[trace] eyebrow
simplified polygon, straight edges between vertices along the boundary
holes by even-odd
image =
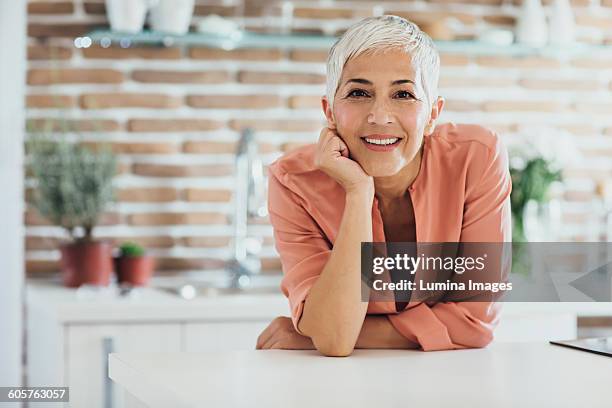
[[[370,81],[366,79],[360,78],[353,78],[346,81],[345,85],[350,83],[352,82],[369,85],[373,85],[374,84]],[[391,82],[391,85],[399,85],[407,83],[412,83],[410,84],[416,85],[414,81],[407,79],[400,79]]]

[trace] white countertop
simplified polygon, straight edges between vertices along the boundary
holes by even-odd
[[[131,394],[151,407],[284,407],[439,407],[556,407],[611,407],[612,403],[610,384],[612,377],[612,358],[541,343],[494,343],[485,349],[427,352],[408,350],[356,350],[352,356],[345,358],[325,358],[315,351],[258,350],[215,353],[125,353],[111,354],[109,360],[111,378]]]

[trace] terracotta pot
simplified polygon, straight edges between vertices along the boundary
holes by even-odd
[[[89,242],[77,242],[60,246],[61,256],[62,277],[65,286],[70,287],[78,287],[84,284],[103,286],[109,285],[111,276],[113,271],[112,254],[112,246],[110,242],[94,241]]]
[[[153,273],[154,265],[154,259],[148,256],[132,257],[123,256],[115,258],[115,267],[118,283],[126,283],[135,286],[146,286],[148,283]]]

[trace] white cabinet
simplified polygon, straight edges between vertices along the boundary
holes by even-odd
[[[66,325],[66,361],[67,378],[70,389],[71,407],[114,407],[121,408],[125,407],[123,399],[124,393],[116,387],[108,377],[108,354],[112,352],[176,352],[181,351],[181,329],[179,324],[124,324],[104,325]]]
[[[184,336],[185,340],[185,351],[190,352],[219,351],[244,350],[251,350],[255,349],[257,338],[260,334],[270,322],[270,319],[265,321],[244,321],[222,322],[190,323],[185,324]]]
[[[56,284],[46,284],[29,281],[27,289],[27,386],[70,386],[70,403],[30,403],[30,407],[134,408],[142,406],[136,399],[130,398],[109,379],[107,373],[108,352],[165,352],[227,350],[253,350],[260,332],[276,317],[288,313],[287,300],[281,294],[224,296],[197,299],[188,301],[155,289],[146,288],[136,300],[112,297],[96,299],[80,298],[73,289],[64,288]]]

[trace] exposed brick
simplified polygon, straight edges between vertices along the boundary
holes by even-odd
[[[607,127],[604,132],[605,135],[608,136],[612,136],[612,127]]]
[[[477,102],[468,101],[464,100],[457,100],[449,99],[445,101],[445,105],[444,110],[449,111],[458,112],[477,111],[481,110],[481,104]]]
[[[601,86],[599,82],[595,80],[583,80],[561,79],[557,80],[553,79],[521,79],[518,84],[524,88],[533,89],[558,90],[567,90],[571,91],[575,90],[580,91],[593,91],[599,89]]]
[[[149,164],[145,163],[137,163],[132,165],[132,173],[140,176],[161,177],[210,177],[227,176],[233,174],[233,165],[193,165],[191,166],[175,165]]]
[[[261,260],[261,269],[263,273],[280,273],[282,270],[282,268],[280,260],[278,257],[262,257]]]
[[[191,237],[184,237],[183,240],[185,246],[190,247],[213,247],[211,248],[225,247],[229,246],[231,242],[231,238],[224,236],[195,236]]]
[[[269,236],[265,236],[267,237],[263,237],[263,245],[266,246],[270,246],[274,244],[275,243],[274,238],[275,237]]]
[[[36,94],[32,95],[26,95],[26,106],[29,108],[68,108],[76,106],[76,100],[74,96],[68,95],[44,94]]]
[[[384,14],[393,14],[407,19],[415,23],[420,26],[429,23],[438,21],[442,22],[446,19],[452,18],[458,20],[465,25],[472,25],[477,23],[478,19],[476,15],[467,13],[455,12],[445,12],[430,10],[432,11],[412,11],[386,10]]]
[[[590,5],[592,1],[588,0],[570,0],[570,4],[573,6],[582,7],[586,7]],[[542,0],[542,4],[546,6],[551,6],[554,0]],[[512,2],[516,5],[522,5],[523,1],[524,0],[515,0]],[[607,0],[602,0],[602,2],[606,1]]]
[[[194,16],[207,16],[213,14],[224,17],[230,17],[237,16],[239,11],[238,6],[231,6],[202,4],[196,4],[194,8]]]
[[[118,201],[125,202],[171,202],[179,199],[179,193],[175,188],[167,187],[160,187],[156,188],[148,187],[144,187],[140,188],[124,188],[117,190],[116,195]]]
[[[578,58],[570,62],[572,65],[579,68],[592,69],[612,69],[612,58],[606,58],[602,57],[594,58],[587,58],[581,57],[583,58]]]
[[[190,188],[184,190],[183,194],[186,201],[193,202],[229,202],[233,194],[231,190],[217,189],[210,189]]]
[[[128,123],[128,130],[132,132],[176,132],[199,131],[207,131],[221,128],[223,124],[217,121],[205,119],[131,119]]]
[[[479,56],[475,58],[478,65],[489,67],[506,68],[557,68],[561,66],[560,61],[555,59],[549,58],[528,56],[524,57],[489,56],[488,56]]]
[[[49,225],[53,225],[52,223],[41,215],[35,210],[31,209],[26,211],[24,215],[24,221],[26,225],[34,226],[43,225],[47,226]],[[121,224],[122,218],[120,214],[115,212],[109,212],[107,213],[103,213],[100,217],[97,225],[116,225]]]
[[[556,127],[563,130],[567,131],[573,134],[578,136],[593,135],[601,133],[601,129],[597,127],[590,124],[581,123],[574,125],[557,125]]]
[[[456,54],[440,53],[440,62],[441,66],[464,66],[470,64],[470,57],[464,55]]]
[[[516,23],[516,17],[511,15],[497,14],[499,15],[487,15],[483,16],[483,20],[487,23],[494,25],[499,25],[510,26],[514,27]]]
[[[183,152],[187,153],[206,154],[234,154],[236,151],[237,143],[233,142],[223,142],[201,141],[188,141],[183,144]]]
[[[182,103],[181,98],[163,94],[139,93],[99,93],[97,94],[83,94],[80,98],[80,106],[84,109],[128,108],[136,107],[145,108],[178,108]]]
[[[608,115],[612,112],[612,103],[599,102],[595,103],[595,102],[591,103],[587,102],[578,102],[573,105],[574,109],[579,112],[592,113]]]
[[[72,49],[66,47],[34,44],[36,45],[29,45],[27,49],[27,56],[29,60],[45,60],[49,59],[54,60],[69,60],[72,56]]]
[[[290,108],[295,109],[304,109],[302,108],[311,109],[322,109],[321,101],[322,95],[294,95],[289,98],[288,104]]]
[[[601,5],[605,7],[612,7],[612,0],[601,0]]]
[[[584,202],[588,202],[592,200],[595,196],[595,194],[591,191],[575,191],[572,190],[564,192],[564,199],[570,201]]]
[[[187,105],[196,108],[219,109],[268,109],[282,106],[282,100],[280,96],[275,94],[269,94],[267,95],[191,95],[187,97]]]
[[[599,14],[597,15],[579,14],[575,16],[576,24],[580,26],[587,26],[598,29],[605,30],[609,29],[612,25],[612,17]]]
[[[290,32],[291,34],[306,35],[324,35],[328,34],[322,28],[312,27],[293,27]]]
[[[122,243],[129,242],[135,243],[142,246],[146,248],[169,248],[173,247],[175,243],[175,238],[168,236],[128,236],[126,237],[111,237],[110,239],[117,246],[121,245]]]
[[[483,103],[483,110],[489,112],[531,112],[559,112],[563,110],[564,106],[562,103],[551,101],[546,101],[544,102],[527,100],[521,101],[500,100],[498,101],[487,101]]]
[[[299,49],[295,49],[290,51],[289,58],[294,61],[303,62],[326,62],[328,55],[328,50],[311,50]]]
[[[457,4],[462,4],[460,3],[469,4],[477,4],[490,5],[494,5],[498,6],[502,4],[502,0],[429,0],[433,3]]]
[[[132,78],[134,81],[147,83],[217,83],[228,82],[232,80],[231,74],[229,72],[216,70],[212,71],[170,71],[148,70],[135,70],[132,74]]]
[[[250,71],[240,71],[238,74],[238,81],[242,83],[278,84],[325,84],[325,75],[312,73],[272,72]]]
[[[50,250],[57,249],[62,242],[60,238],[40,236],[27,236],[25,239],[25,246],[26,250]]]
[[[181,213],[166,212],[162,213],[150,213],[132,214],[128,216],[128,223],[135,226],[142,225],[182,225],[205,224],[227,224],[227,216],[221,213],[207,212]]]
[[[447,75],[442,75],[439,80],[439,88],[446,88],[467,87],[471,88],[478,87],[485,87],[489,88],[494,87],[498,88],[503,87],[511,87],[516,85],[516,81],[512,78],[494,77],[474,77],[468,76],[454,77]]]
[[[27,32],[29,37],[49,37],[72,38],[83,36],[92,31],[98,28],[105,28],[105,25],[100,23],[29,23]]]
[[[281,150],[286,153],[287,152],[291,151],[304,146],[308,145],[310,143],[298,142],[288,142],[281,145]]]
[[[29,69],[26,82],[30,85],[43,85],[58,84],[62,83],[67,84],[99,83],[116,84],[123,82],[123,74],[119,71],[111,69]]]
[[[232,60],[254,60],[258,61],[275,60],[280,60],[282,57],[282,51],[279,49],[247,49],[225,50],[213,48],[191,48],[189,51],[189,56],[194,59]]]
[[[25,268],[28,276],[37,275],[45,275],[57,272],[60,270],[59,261],[53,260],[27,260],[25,263]]]
[[[161,257],[155,259],[156,270],[168,271],[181,270],[195,270],[199,271],[213,269],[225,269],[227,266],[227,262],[221,259],[209,258],[173,258]]]
[[[72,14],[74,11],[74,7],[72,2],[59,2],[37,1],[28,3],[27,8],[28,14]]]
[[[85,12],[88,14],[101,15],[105,15],[106,13],[106,9],[105,4],[104,2],[86,1],[83,4]]]
[[[114,45],[107,48],[103,48],[99,46],[93,46],[82,50],[83,56],[89,59],[144,59],[149,60],[153,59],[168,60],[174,60],[182,58],[181,48],[175,47],[162,47],[146,46],[123,48]]]
[[[296,7],[293,11],[293,17],[309,19],[350,19],[356,16],[363,17],[371,13],[364,12],[359,12],[359,10],[346,8],[340,8],[304,7]]]
[[[279,150],[279,146],[275,144],[271,143],[260,142],[259,144],[258,142],[258,152],[261,154],[267,154],[280,151]]]
[[[169,154],[178,153],[180,150],[176,144],[159,142],[144,142],[140,143],[136,142],[115,142],[111,145],[113,152],[120,154]]]
[[[113,120],[107,119],[93,119],[71,120],[64,120],[52,118],[27,119],[27,129],[31,131],[50,131],[57,132],[66,130],[71,131],[89,132],[114,131],[118,131],[120,127],[119,123]]]
[[[241,130],[248,127],[256,131],[313,131],[320,130],[323,125],[323,118],[321,121],[313,120],[298,120],[280,119],[276,120],[272,119],[264,119],[260,120],[254,119],[244,119],[242,120],[232,120],[230,123],[230,127],[235,130]]]

